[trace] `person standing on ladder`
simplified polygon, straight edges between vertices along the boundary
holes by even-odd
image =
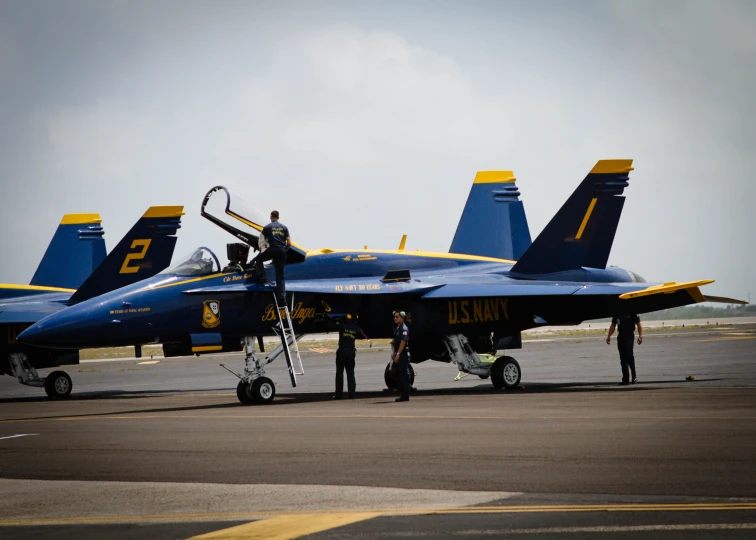
[[[265,261],[272,260],[275,268],[276,282],[276,295],[279,305],[286,305],[284,269],[286,260],[286,252],[291,246],[291,240],[288,228],[279,221],[279,211],[273,210],[270,215],[271,222],[262,229],[262,235],[267,242],[268,248],[263,251],[257,256],[255,260],[258,277],[265,281],[265,273],[263,265]]]

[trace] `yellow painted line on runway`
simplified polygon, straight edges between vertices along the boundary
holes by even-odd
[[[723,511],[756,511],[756,502],[742,502],[740,503],[689,503],[576,505],[487,506],[459,507],[455,508],[435,507],[323,510],[319,511],[285,512],[281,511],[204,513],[107,516],[86,516],[66,518],[32,518],[0,519],[0,526],[62,525],[81,524],[168,522],[259,520],[270,523],[274,519],[286,517],[306,518],[301,521],[313,520],[319,517],[339,516],[338,519],[348,520],[350,516],[354,517],[354,521],[344,521],[343,525],[385,515],[422,515],[489,514],[619,512],[680,512]]]
[[[380,512],[349,512],[345,513],[283,515],[193,537],[191,540],[258,540],[290,540],[306,535],[324,531],[381,516]]]
[[[597,420],[596,416],[535,417],[522,416],[515,418],[504,416],[436,416],[414,415],[122,415],[114,415],[20,419],[0,420],[0,424],[11,423],[56,421],[69,422],[103,420],[165,420],[172,419],[179,420],[183,419],[190,420],[204,419],[209,420],[295,420],[311,419],[362,420],[378,419],[413,420],[486,420],[499,421],[503,420],[524,422],[529,421],[542,421]],[[668,420],[672,421],[691,420],[756,420],[756,416],[710,416],[693,415],[689,416],[601,416],[600,420],[646,421]]]
[[[745,340],[752,339],[756,339],[756,336],[752,335],[753,336],[740,336],[724,337],[702,340],[691,340],[688,342],[701,343],[717,342],[724,341]]]

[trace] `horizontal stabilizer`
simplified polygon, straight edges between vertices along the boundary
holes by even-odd
[[[741,300],[724,297],[705,295],[704,297],[706,302],[718,303],[731,304],[744,305],[748,305],[749,302]]]
[[[600,160],[519,260],[512,269],[512,275],[530,276],[548,274],[588,267],[602,269],[606,267],[624,203],[623,191],[629,184],[629,172],[633,169],[631,160]]]
[[[29,285],[77,289],[104,259],[106,255],[104,232],[99,214],[67,214],[62,219]]]
[[[476,175],[449,251],[451,253],[484,256],[516,261],[532,243],[523,204],[519,199],[520,193],[515,183],[513,171],[480,171]]]
[[[681,290],[697,290],[697,287],[713,283],[714,280],[699,280],[699,281],[680,283],[672,282],[647,287],[641,290],[622,294],[619,298],[624,300],[647,296],[662,294],[669,294]],[[702,302],[706,300],[700,295],[701,299],[697,301]]]
[[[177,239],[175,235],[180,227],[183,206],[157,206],[150,207],[92,274],[69,300],[69,306],[137,282],[155,275],[169,266]]]

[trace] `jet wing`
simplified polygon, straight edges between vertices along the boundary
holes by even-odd
[[[44,318],[65,308],[65,304],[60,301],[28,301],[26,302],[8,303],[0,305],[0,324],[34,323]]]
[[[561,283],[538,281],[530,281],[484,284],[450,284],[424,294],[422,299],[441,299],[499,297],[509,298],[518,297],[528,297],[536,311],[543,313],[549,312],[552,319],[561,319],[574,313],[576,320],[604,317],[612,313],[643,313],[698,303],[706,300],[700,291],[699,286],[711,283],[712,279],[692,282],[652,285],[645,283]]]

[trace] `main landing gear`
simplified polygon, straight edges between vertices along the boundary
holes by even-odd
[[[44,378],[40,377],[34,367],[30,364],[26,355],[20,351],[9,355],[9,361],[11,370],[13,375],[20,384],[37,387],[43,387],[50,398],[55,399],[63,399],[70,396],[72,388],[72,381],[69,375],[63,371],[54,371]]]
[[[449,335],[444,338],[444,343],[451,361],[455,363],[461,372],[477,375],[484,379],[490,376],[492,384],[497,388],[512,389],[519,387],[521,379],[521,369],[518,363],[514,358],[507,356],[502,356],[496,359],[492,364],[482,362],[480,358],[470,345],[466,337],[460,333],[455,335]]]
[[[245,405],[258,404],[267,404],[273,401],[276,392],[275,385],[272,380],[265,376],[264,366],[272,362],[283,353],[287,362],[288,369],[293,387],[296,387],[296,375],[303,375],[303,366],[297,343],[305,334],[295,335],[288,306],[279,307],[277,298],[274,294],[274,302],[278,321],[272,328],[273,332],[281,338],[281,344],[270,355],[262,360],[258,359],[255,350],[255,337],[250,336],[243,338],[242,343],[245,353],[245,369],[242,375],[222,364],[220,365],[241,379],[237,386],[237,396],[240,402]],[[297,365],[293,362],[295,357]]]
[[[283,346],[280,346],[271,353],[271,355],[261,360],[257,356],[255,350],[255,337],[244,337],[243,343],[246,356],[244,373],[240,374],[232,370],[223,364],[220,365],[241,379],[236,388],[237,397],[243,405],[267,404],[273,401],[276,391],[274,382],[269,378],[265,376],[264,366],[270,363],[284,352]]]
[[[398,365],[391,361],[387,365],[384,372],[384,381],[388,389],[397,391],[401,389],[399,380]],[[410,386],[413,386],[415,378],[415,373],[410,364]]]

